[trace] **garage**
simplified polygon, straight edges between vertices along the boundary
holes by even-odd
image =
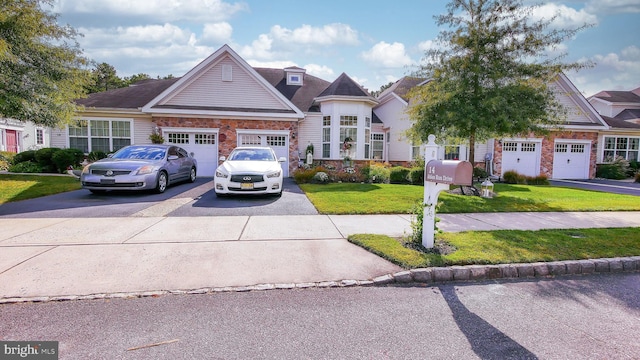
[[[164,128],[163,133],[167,143],[175,144],[185,149],[197,160],[198,166],[198,176],[207,177],[213,177],[218,164],[218,155],[217,132],[207,129]]]
[[[508,171],[515,171],[522,175],[534,177],[540,175],[541,144],[541,140],[537,141],[533,140],[522,141],[516,140],[505,140],[502,144],[502,175]]]
[[[589,171],[590,155],[591,151],[590,146],[590,142],[584,142],[561,140],[557,140],[554,147],[553,170],[553,174],[552,178],[557,179],[589,179]]]
[[[262,131],[258,132],[249,130],[238,130],[238,146],[267,146],[272,148],[278,158],[283,157],[288,160],[282,164],[283,174],[284,178],[289,176],[289,131],[280,131],[276,130],[270,131]]]

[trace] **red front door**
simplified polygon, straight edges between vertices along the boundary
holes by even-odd
[[[7,151],[9,152],[16,153],[18,152],[18,144],[17,131],[15,130],[6,130],[7,147]]]

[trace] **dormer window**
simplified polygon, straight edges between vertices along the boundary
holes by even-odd
[[[295,67],[284,68],[286,74],[287,84],[288,85],[293,85],[302,86],[303,84],[303,77],[306,71],[306,70],[301,68]]]

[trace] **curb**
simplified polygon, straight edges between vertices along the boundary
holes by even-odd
[[[204,288],[188,290],[167,290],[136,292],[108,293],[84,295],[45,296],[37,297],[20,297],[0,298],[0,305],[15,303],[110,299],[121,299],[151,297],[157,297],[166,295],[207,294],[227,292],[241,292],[314,288],[336,288],[362,286],[380,286],[417,283],[424,284],[435,284],[460,281],[477,281],[501,279],[521,279],[544,278],[567,275],[585,275],[607,273],[615,273],[636,272],[640,271],[640,256],[625,257],[528,263],[489,265],[473,265],[423,268],[407,270],[381,276],[368,280],[349,280],[297,283],[263,284],[235,287]]]

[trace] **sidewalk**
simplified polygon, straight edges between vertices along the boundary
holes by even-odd
[[[19,298],[97,296],[94,294],[133,293],[138,294],[157,291],[181,291],[272,284],[288,287],[325,282],[365,281],[402,271],[399,267],[345,241],[346,236],[358,233],[382,234],[397,237],[411,233],[411,215],[301,215],[297,216],[168,217],[137,217],[92,219],[46,218],[24,219],[0,219],[0,299]],[[518,229],[613,227],[640,227],[640,212],[586,213],[504,213],[482,214],[440,214],[438,226],[443,231]]]

